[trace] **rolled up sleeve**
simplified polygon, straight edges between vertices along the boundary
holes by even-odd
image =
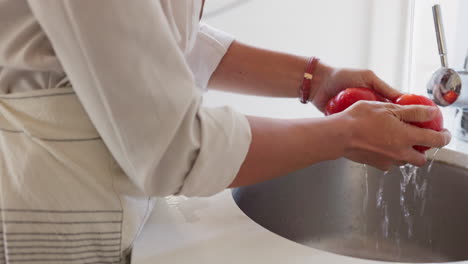
[[[196,85],[201,88],[206,90],[209,81],[213,73],[216,69],[232,43],[235,39],[233,36],[203,23],[200,23],[200,27],[194,47],[187,55],[187,61],[191,69],[194,74]]]
[[[175,194],[191,196],[209,196],[224,189],[232,182],[244,160],[250,144],[251,136],[249,124],[245,117],[229,108],[201,108],[202,94],[196,88],[195,81],[183,53],[178,46],[166,16],[159,1],[139,1],[117,0],[107,1],[85,0],[28,0],[32,10],[48,37],[84,108],[113,156],[134,184],[148,196],[163,196]],[[206,71],[203,76],[211,75],[222,57],[221,50],[226,48],[227,42],[220,45],[219,59],[208,62],[214,68]]]

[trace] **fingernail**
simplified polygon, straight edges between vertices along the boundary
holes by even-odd
[[[429,106],[428,108],[428,112],[429,112],[431,117],[435,117],[438,113],[439,109],[438,108],[433,106]]]
[[[445,131],[445,143],[446,145],[450,143],[452,136],[450,131],[446,130]]]

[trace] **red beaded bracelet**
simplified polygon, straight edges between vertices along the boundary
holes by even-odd
[[[312,80],[314,77],[313,73],[319,61],[319,59],[315,57],[311,57],[308,61],[304,75],[302,84],[299,90],[299,96],[300,102],[304,104],[308,103],[310,94]]]

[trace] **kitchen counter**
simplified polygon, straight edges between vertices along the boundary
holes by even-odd
[[[135,245],[132,255],[132,264],[169,263],[173,264],[180,263],[199,263],[210,264],[221,263],[225,264],[232,263],[263,263],[267,264],[284,263],[330,263],[331,261],[345,264],[360,263],[374,263],[370,261],[341,256],[310,248],[285,239],[263,228],[248,218],[236,205],[228,189],[210,198],[195,198],[189,199],[182,197],[172,197],[160,200],[142,233]]]
[[[378,261],[366,260],[343,256],[311,248],[285,239],[265,229],[254,222],[240,210],[234,201],[229,189],[209,198],[200,198],[170,197],[158,200],[153,212],[135,245],[132,255],[132,264],[169,263],[173,264],[182,263],[202,263],[207,264],[224,263],[263,263],[267,264],[284,263],[341,263],[345,264],[360,263],[382,263]],[[444,149],[439,152],[436,159],[468,168],[468,157],[458,152],[448,149]],[[468,263],[467,261],[458,263]]]

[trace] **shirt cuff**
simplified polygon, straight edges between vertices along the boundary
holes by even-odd
[[[225,189],[232,183],[245,159],[249,149],[251,141],[251,132],[250,125],[246,117],[228,107],[221,108],[201,109],[198,116],[201,120],[201,147],[199,151],[198,156],[179,193],[180,195],[191,196],[211,196]]]
[[[194,75],[196,85],[201,89],[206,90],[211,76],[216,69],[235,38],[231,35],[203,23],[200,24],[199,30],[195,44],[192,50],[186,55],[186,59]]]

